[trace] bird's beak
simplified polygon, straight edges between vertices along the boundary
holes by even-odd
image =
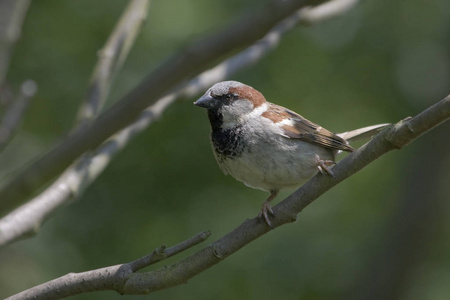
[[[203,96],[196,101],[195,100],[194,105],[208,109],[210,109],[214,108],[216,99],[212,98],[209,93],[205,93]]]

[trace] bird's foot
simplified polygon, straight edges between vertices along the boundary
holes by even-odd
[[[265,221],[271,228],[272,226],[271,222],[269,218],[269,214],[273,215],[271,216],[275,216],[275,215],[271,206],[268,202],[267,200],[263,205],[260,213],[259,216],[264,218]]]
[[[335,165],[337,163],[331,160],[318,160],[318,170],[324,175],[329,175],[335,178],[335,177],[330,167]]]

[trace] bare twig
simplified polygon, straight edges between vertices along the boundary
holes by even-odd
[[[64,171],[60,177],[49,187],[43,192],[25,205],[18,208],[0,220],[0,246],[38,231],[44,220],[67,200],[80,193],[84,186],[98,176],[109,161],[110,157],[104,158],[101,154],[94,157],[90,153],[85,155]],[[131,0],[125,10],[102,51],[103,52],[94,70],[88,94],[80,109],[78,116],[78,126],[85,125],[96,116],[102,107],[107,96],[114,77],[123,63],[136,37],[148,11],[149,0]],[[103,152],[111,148],[111,142],[102,146]],[[0,129],[0,139],[2,131],[3,125]],[[118,137],[115,142],[121,142]]]
[[[35,94],[37,90],[37,86],[35,82],[31,80],[26,80],[21,86],[17,98],[12,101],[8,104],[7,109],[5,113],[2,118],[0,125],[0,152],[4,150],[5,146],[7,145],[11,138],[13,134],[20,124],[27,107],[30,100]]]
[[[166,246],[164,245],[154,251],[150,254],[127,264],[132,271],[135,272],[164,259],[184,251],[204,241],[212,234],[209,230],[204,232],[200,233],[193,237],[183,242],[172,247],[166,249]]]
[[[22,24],[30,2],[30,0],[2,0],[0,3],[0,89],[2,88],[8,70],[12,48],[19,38],[21,33]]]
[[[311,5],[323,2],[323,0],[287,0],[283,1],[273,1],[265,8],[244,17],[224,30],[200,41],[186,48],[184,52],[174,57],[158,68],[135,89],[121,100],[99,116],[87,129],[83,126],[57,147],[43,156],[2,186],[0,193],[2,204],[0,208],[0,215],[23,203],[31,193],[67,168],[73,161],[83,153],[96,147],[113,134],[133,122],[143,110],[181,82],[202,71],[219,56],[229,55],[232,50],[248,45],[259,39],[278,22],[305,5]]]
[[[310,8],[306,8],[301,11],[301,19],[302,23],[307,24],[312,24],[323,21],[342,14],[348,11],[356,5],[360,0],[333,0],[335,1],[330,1],[321,5],[317,7]]]
[[[29,6],[30,0],[5,0],[0,2],[0,91],[5,91],[6,88],[5,81],[9,66],[10,59],[13,46],[18,40],[21,34],[22,24]],[[26,108],[29,101],[36,91],[36,84],[30,80],[23,83],[15,100],[12,96],[7,99],[2,99],[5,93],[0,92],[0,102],[7,106],[5,114],[3,115],[0,127],[0,153],[5,148],[15,130],[19,125]]]
[[[59,299],[78,294],[88,292],[106,290],[115,290],[120,292],[130,276],[137,271],[150,265],[158,262],[182,252],[206,240],[210,235],[210,231],[205,231],[175,246],[168,248],[164,245],[156,249],[150,254],[132,262],[98,269],[80,273],[70,273],[59,278],[7,298],[11,300],[16,299]],[[39,294],[38,298],[34,297]]]
[[[256,63],[268,53],[277,47],[283,34],[293,28],[297,23],[302,21],[305,14],[300,10],[276,25],[268,34],[251,46],[213,68],[204,72],[186,84],[180,89],[162,98],[143,112],[137,121],[109,139],[90,155],[85,157],[73,167],[67,170],[51,185],[45,191],[22,206],[0,219],[0,246],[11,242],[23,236],[28,236],[37,231],[46,218],[54,211],[65,203],[74,195],[80,195],[85,187],[94,181],[107,166],[115,154],[124,148],[134,136],[144,130],[160,117],[166,108],[179,99],[192,97],[202,92],[212,84],[226,79],[242,69]],[[313,9],[308,7],[308,11],[313,12],[327,4],[323,4]]]
[[[84,123],[92,120],[99,114],[109,93],[113,78],[121,68],[147,16],[150,0],[132,0],[129,3],[116,26],[109,37],[107,42],[103,48],[99,52],[99,58],[93,73],[87,95],[78,113],[78,123]]]
[[[186,282],[193,277],[223,260],[257,238],[271,230],[272,229],[258,217],[246,221],[232,231],[196,253],[174,264],[146,273],[128,273],[124,281],[115,281],[112,286],[109,274],[102,269],[81,274],[85,274],[80,282],[79,274],[67,275],[44,284],[38,286],[11,297],[8,299],[54,299],[89,291],[104,289],[110,289],[115,290],[122,294],[147,294],[151,292],[172,287]],[[366,144],[342,160],[333,168],[334,178],[318,174],[304,185],[273,208],[276,217],[272,221],[273,228],[295,221],[298,214],[309,204],[337,184],[360,170],[391,150],[402,148],[423,134],[450,118],[450,95],[413,118],[409,118],[387,128]]]

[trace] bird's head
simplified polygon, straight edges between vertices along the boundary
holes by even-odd
[[[212,124],[219,122],[220,124],[220,128],[225,129],[234,127],[241,124],[250,118],[255,114],[261,115],[260,114],[267,109],[267,101],[261,93],[252,87],[236,81],[224,81],[216,84],[207,90],[205,94],[194,103],[196,105],[207,109],[212,126],[219,124]]]

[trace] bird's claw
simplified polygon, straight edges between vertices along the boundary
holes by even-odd
[[[330,167],[336,164],[337,163],[331,160],[319,160],[318,163],[318,169],[322,175],[329,175],[335,178],[335,177]]]
[[[259,216],[264,218],[265,221],[271,228],[272,226],[271,222],[269,218],[269,214],[272,214],[270,215],[275,216],[274,212],[272,208],[268,202],[265,202],[263,205],[263,206],[259,215]]]

